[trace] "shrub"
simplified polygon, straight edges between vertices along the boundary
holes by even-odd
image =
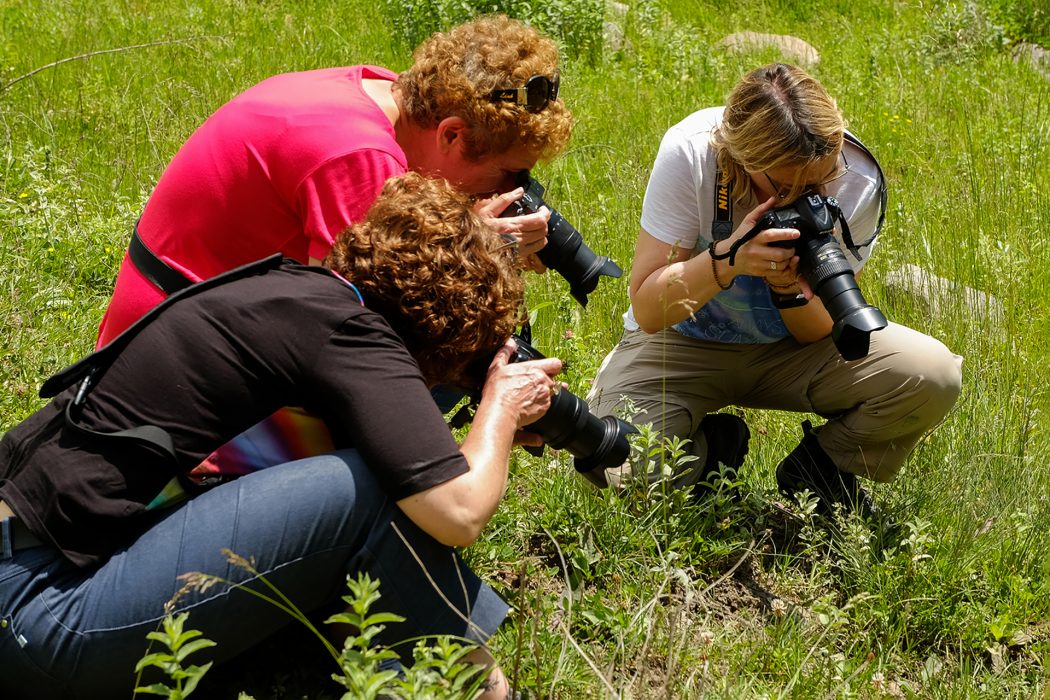
[[[583,59],[591,63],[596,62],[601,55],[604,12],[604,0],[550,0],[541,4],[523,0],[392,0],[384,0],[383,8],[395,39],[408,47],[414,47],[435,32],[442,31],[482,14],[491,13],[502,13],[525,22],[552,37],[559,42],[569,57]]]

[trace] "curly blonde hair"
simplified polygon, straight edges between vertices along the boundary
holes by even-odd
[[[422,128],[431,128],[447,117],[458,116],[472,126],[465,138],[466,156],[475,160],[487,155],[504,153],[514,146],[521,146],[541,159],[549,159],[561,152],[568,144],[573,122],[570,112],[560,99],[552,101],[543,110],[533,113],[520,106],[505,102],[493,102],[488,98],[493,90],[523,86],[530,77],[540,74],[552,79],[558,70],[558,50],[554,43],[523,23],[503,15],[487,15],[457,26],[444,33],[435,33],[414,51],[412,66],[397,78],[405,112]]]
[[[324,264],[355,284],[368,308],[382,315],[400,337],[417,362],[428,385],[459,382],[466,366],[482,358],[491,358],[512,334],[520,316],[525,289],[513,247],[486,225],[472,209],[470,200],[443,180],[432,179],[411,173],[389,180],[363,220],[339,235]]]
[[[844,142],[845,122],[836,102],[816,79],[797,66],[775,63],[751,71],[738,82],[728,98],[720,125],[714,131],[711,141],[724,182],[732,184],[734,199],[742,201],[752,194],[752,183],[748,171],[759,172],[786,166],[798,167],[798,175],[786,199],[794,199],[801,194],[805,184],[800,181],[804,167],[840,151]]]

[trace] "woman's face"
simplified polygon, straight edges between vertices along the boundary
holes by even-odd
[[[467,140],[471,126],[461,117],[446,117],[433,128],[416,128],[412,122],[405,122],[398,133],[397,141],[404,149],[411,169],[429,177],[438,177],[446,179],[464,193],[474,195],[501,194],[513,190],[521,173],[531,170],[538,161],[538,155],[519,144],[503,152],[471,159],[467,157]]]
[[[443,176],[465,193],[476,195],[498,194],[510,191],[517,187],[518,176],[534,168],[538,158],[523,147],[513,147],[504,153],[487,155],[475,160],[465,159],[461,148],[451,149],[445,156],[441,169]]]
[[[813,162],[803,168],[796,166],[783,166],[764,171],[748,171],[759,200],[763,201],[774,196],[786,201],[792,190],[792,186],[801,169],[802,191],[815,191],[823,194],[825,186],[841,177],[848,169],[841,156],[841,151]]]

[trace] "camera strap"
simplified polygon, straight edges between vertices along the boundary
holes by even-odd
[[[283,257],[279,252],[260,260],[249,263],[203,281],[193,284],[170,296],[154,307],[107,344],[47,379],[40,388],[39,393],[40,398],[51,398],[78,381],[90,377],[97,371],[108,367],[135,335],[167,309],[176,302],[235,279],[263,273],[281,266]],[[82,385],[81,392],[87,391]]]
[[[130,440],[146,446],[166,458],[176,459],[173,442],[169,433],[161,427],[146,424],[114,432],[95,431],[80,424],[77,419],[81,408],[99,376],[105,372],[133,338],[145,327],[174,303],[224,283],[277,268],[282,262],[282,254],[275,254],[266,258],[237,268],[204,281],[189,286],[173,294],[148,312],[109,343],[76,363],[57,373],[44,382],[38,394],[43,398],[52,398],[78,381],[80,385],[75,395],[66,405],[64,415],[66,424],[76,432],[96,440]]]
[[[716,183],[714,191],[714,205],[715,215],[712,222],[711,233],[713,242],[729,238],[733,231],[733,214],[730,183],[723,181],[721,169],[716,169]]]
[[[142,275],[167,295],[171,295],[191,285],[192,281],[187,278],[160,258],[145,244],[138,231],[138,222],[136,222],[128,248],[129,258]]]

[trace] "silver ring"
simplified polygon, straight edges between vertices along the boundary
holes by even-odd
[[[777,268],[777,263],[774,261],[770,261],[770,269],[772,270],[776,270]]]

